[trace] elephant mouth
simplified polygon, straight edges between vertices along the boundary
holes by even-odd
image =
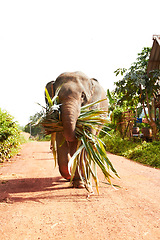
[[[69,132],[64,131],[63,135],[64,135],[66,141],[69,143],[77,141],[77,139],[75,135],[75,134],[74,130],[71,134],[71,132],[67,133]]]

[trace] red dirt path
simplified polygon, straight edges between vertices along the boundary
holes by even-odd
[[[122,188],[114,188],[103,182],[103,176],[99,172],[100,188],[99,186],[100,194],[98,197],[94,186],[95,195],[89,197],[85,189],[73,189],[69,187],[69,183],[64,180],[60,175],[58,169],[54,167],[54,163],[52,155],[49,149],[49,142],[30,142],[23,145],[19,155],[13,158],[11,162],[0,165],[0,239],[7,240],[33,240],[37,239],[46,240],[50,239],[55,240],[82,240],[99,240],[103,239],[112,240],[155,240],[160,239],[160,170],[144,166],[121,157],[110,154],[108,156],[122,179],[114,179],[112,182],[116,185],[120,185]]]

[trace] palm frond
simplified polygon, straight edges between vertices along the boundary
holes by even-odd
[[[78,117],[76,125],[76,136],[78,139],[78,149],[70,159],[68,164],[68,168],[70,172],[71,176],[71,182],[73,179],[77,168],[80,177],[86,188],[89,192],[90,180],[90,175],[94,180],[97,192],[99,193],[98,186],[97,165],[103,173],[109,184],[111,184],[111,178],[113,178],[111,172],[118,177],[119,177],[117,172],[110,161],[107,155],[104,144],[100,138],[92,132],[98,132],[100,128],[102,128],[106,122],[106,118],[104,117],[107,112],[102,109],[93,108],[97,104],[107,99],[103,99],[89,104],[82,107],[81,108],[80,116]],[[47,89],[45,90],[47,99],[49,106],[46,110],[46,112],[42,118],[39,122],[45,129],[46,134],[52,134],[53,138],[53,142],[55,145],[55,134],[52,133],[63,132],[63,126],[60,115],[61,115],[59,102],[58,95],[60,88],[58,88],[52,101],[48,93]],[[53,153],[55,159],[56,157],[56,150],[54,146]],[[108,133],[103,130],[103,132]]]
[[[53,103],[48,92],[47,88],[45,88],[45,91],[46,97],[50,108],[51,107],[53,106]]]

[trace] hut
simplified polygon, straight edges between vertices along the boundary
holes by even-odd
[[[155,70],[160,70],[160,35],[153,35],[153,43],[149,59],[147,69],[147,73],[148,75],[150,71]],[[159,91],[156,97],[154,97],[155,118],[156,120],[156,110],[158,107],[159,111],[159,122],[160,120],[160,88]]]
[[[152,70],[156,70],[156,69],[160,70],[160,35],[153,35],[153,43],[149,59],[147,69],[147,73],[148,73]]]

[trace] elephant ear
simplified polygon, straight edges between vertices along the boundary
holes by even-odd
[[[94,78],[91,78],[90,81],[90,96],[91,94],[89,102],[91,102],[94,96],[93,97],[95,90],[95,88],[98,82],[98,80]]]
[[[91,81],[95,81],[98,82],[98,80],[94,78],[91,78]]]
[[[97,84],[94,84],[98,81],[96,79],[92,78],[88,79],[90,78],[86,79],[87,78],[83,79],[84,92],[85,94],[84,93],[85,98],[84,101],[84,105],[88,103],[91,103],[92,101],[95,90],[95,85]]]
[[[103,89],[99,83],[99,81],[97,79],[93,78],[90,79],[91,83],[91,97],[89,101],[89,103],[92,102],[94,102],[101,99],[106,98],[105,95],[105,93]]]

